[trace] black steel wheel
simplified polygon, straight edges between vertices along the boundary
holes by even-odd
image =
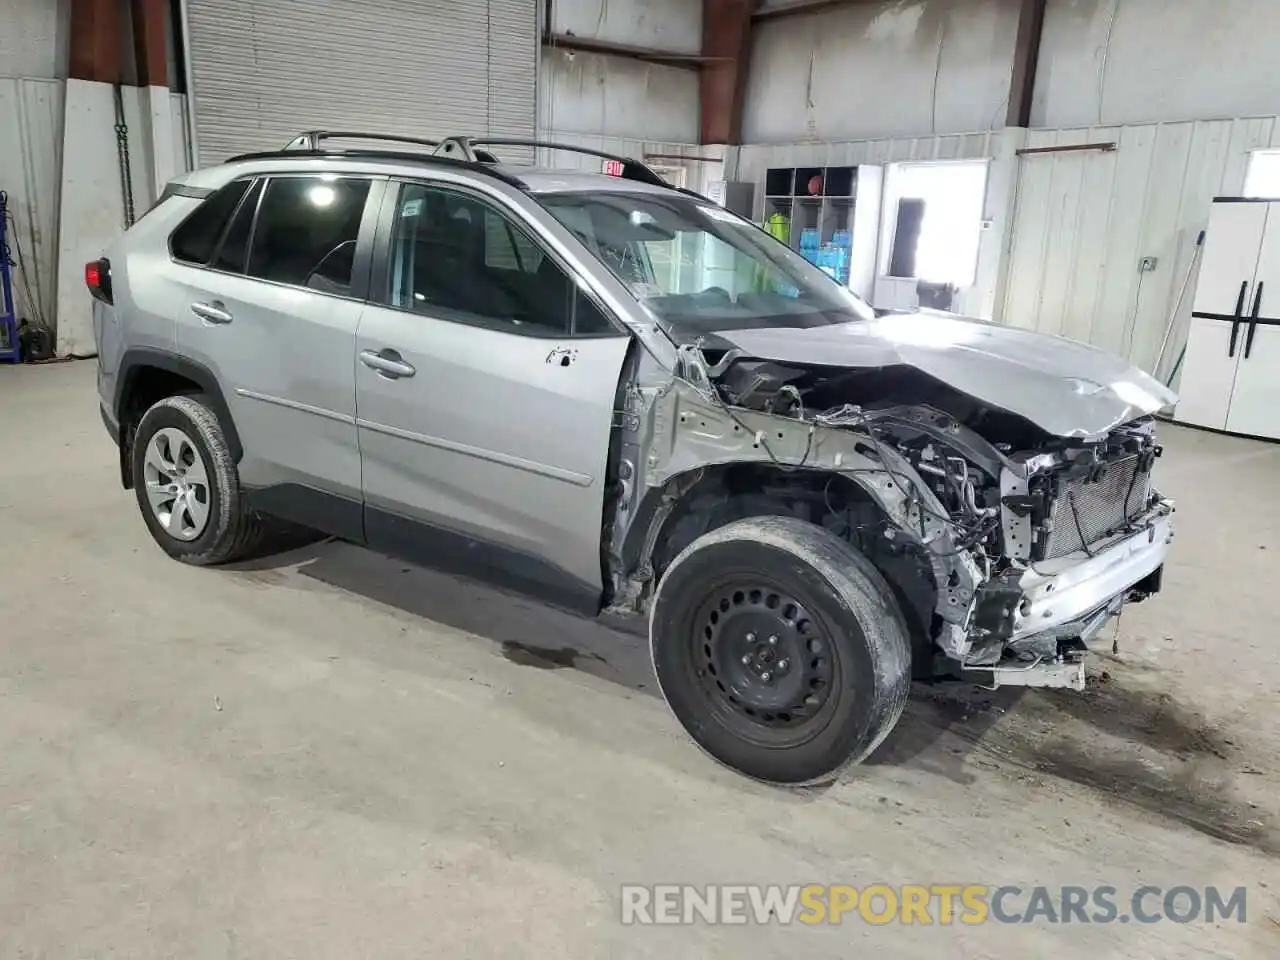
[[[695,741],[720,761],[752,777],[780,784],[806,784],[833,779],[844,767],[865,757],[888,733],[903,709],[910,678],[910,648],[904,621],[891,589],[874,567],[851,546],[827,530],[793,518],[761,517],[731,523],[698,539],[678,556],[663,575],[651,613],[650,640],[655,670],[668,703]]]
[[[787,587],[759,578],[730,578],[709,590],[707,598],[694,614],[694,630],[702,633],[701,659],[692,656],[690,665],[713,709],[724,711],[723,720],[747,738],[775,744],[797,741],[829,712],[838,675],[838,654],[819,621]]]

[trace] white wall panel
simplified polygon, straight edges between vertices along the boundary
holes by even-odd
[[[552,32],[634,46],[683,53],[698,53],[701,45],[702,7],[700,0],[556,0],[553,6]]]
[[[1032,125],[1057,128],[1246,116],[1274,112],[1280,97],[1280,73],[1274,66],[1280,51],[1280,3],[1275,0],[1050,0],[1046,15]]]
[[[1007,109],[1018,0],[889,0],[873,3],[859,3],[758,24],[754,36],[744,115],[744,139],[748,144],[929,135],[1002,128]]]
[[[14,291],[18,316],[53,326],[57,283],[58,230],[64,100],[64,85],[60,80],[0,79],[0,138],[0,189],[8,193],[8,209],[17,227],[9,241],[13,260],[21,257],[26,269],[14,267]]]
[[[554,130],[586,134],[689,143],[697,142],[699,114],[698,74],[693,70],[651,64],[616,56],[576,53],[558,49],[543,49],[541,62],[538,125],[541,130]]]
[[[1276,117],[1265,118],[1029,131],[1027,147],[1116,142],[1116,151],[1044,154],[1022,158],[1000,319],[1009,324],[1084,340],[1127,357],[1144,369],[1153,370],[1170,314],[1192,262],[1197,235],[1206,226],[1212,197],[1242,192],[1250,152],[1280,143]],[[1172,368],[1185,335],[1193,295],[1189,293],[1177,319],[1172,344],[1157,374],[1163,376]],[[1149,255],[1159,258],[1156,271],[1141,273],[1138,262]]]
[[[0,4],[0,77],[21,77],[47,79],[65,77],[68,51],[66,26],[68,22],[70,0],[3,0]]]

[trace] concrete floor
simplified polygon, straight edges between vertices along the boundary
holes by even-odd
[[[1280,672],[1274,606],[1280,587],[1280,448],[1167,427],[1161,486],[1179,499],[1179,538],[1165,594],[1123,616],[1118,655],[1093,658],[1099,681],[1084,695],[1032,692],[1020,697],[918,689],[896,733],[872,761],[829,790],[783,793],[722,770],[691,745],[657,697],[641,639],[336,543],[320,543],[240,570],[194,570],[168,560],[149,540],[130,494],[118,488],[113,451],[97,417],[92,362],[0,371],[0,957],[689,957],[854,956],[866,947],[896,957],[1273,957],[1280,953]],[[1248,886],[1248,923],[1083,926],[877,927],[624,927],[618,922],[620,883],[913,883]]]

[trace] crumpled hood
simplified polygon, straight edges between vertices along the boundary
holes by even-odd
[[[1139,417],[1151,414],[1177,402],[1176,395],[1149,375],[1114,356],[1090,346],[1067,339],[941,313],[923,312],[885,316],[872,320],[806,328],[772,328],[722,331],[715,335],[753,357],[785,363],[851,368],[909,365],[982,402],[1021,416],[1053,435],[1071,438],[1094,437]]]

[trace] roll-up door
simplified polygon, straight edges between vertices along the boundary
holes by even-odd
[[[206,166],[243,152],[277,149],[304,129],[341,129],[435,137],[457,134],[533,137],[537,54],[537,0],[187,0],[188,52],[199,165]]]

